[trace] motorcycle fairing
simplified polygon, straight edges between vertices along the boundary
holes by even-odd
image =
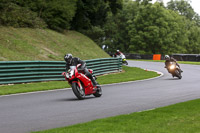
[[[91,80],[85,75],[81,73],[79,73],[81,74],[76,77],[83,83],[83,88],[85,88],[85,95],[92,94],[90,93],[94,93],[94,88],[93,90],[94,87]]]

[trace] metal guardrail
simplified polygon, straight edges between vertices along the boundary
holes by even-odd
[[[200,54],[172,54],[172,55],[176,60],[181,61],[191,61],[200,62]]]
[[[65,80],[63,76],[61,75],[65,70],[65,62],[63,61],[1,61],[0,64],[0,84],[5,84],[24,83],[33,82],[44,81],[48,81]],[[94,73],[94,75],[100,75],[108,73],[120,71],[122,68],[121,58],[103,58],[101,59],[86,60],[87,67],[88,69],[92,69]]]
[[[200,54],[171,54],[170,56],[174,57],[177,61],[189,61],[200,62]],[[125,55],[127,59],[144,59],[151,60],[153,59],[153,55],[155,54],[146,54],[148,55],[140,54],[124,53],[124,55]],[[161,60],[164,60],[165,55],[163,53],[161,56]],[[113,56],[114,53],[107,53],[111,56]]]

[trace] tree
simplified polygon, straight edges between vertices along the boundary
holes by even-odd
[[[188,40],[185,46],[187,50],[187,53],[198,54],[200,54],[200,37],[199,39],[200,33],[200,27],[196,25],[197,24],[193,21],[190,21],[189,20],[185,21],[185,22],[187,26],[187,36]]]
[[[70,29],[71,25],[72,18],[73,18],[76,12],[76,0],[70,1],[72,0],[50,0],[52,1],[46,0],[33,0],[35,1],[29,0],[19,0],[15,3],[19,5],[19,6],[28,8],[32,11],[36,13],[37,13],[38,17],[41,18],[47,23],[48,27],[49,28],[60,31],[67,29]]]
[[[78,0],[77,3],[77,10],[72,22],[72,30],[76,30],[88,36],[97,43],[101,48],[105,42],[105,38],[107,38],[105,35],[105,25],[107,22],[110,14],[115,15],[120,9],[122,5],[122,0],[97,0],[93,1],[89,0]]]
[[[171,0],[171,1],[167,3],[167,8],[173,10],[173,11],[177,11],[179,14],[184,16],[190,20],[194,19],[195,14],[196,14],[194,10],[190,4],[188,0]]]
[[[162,53],[160,54],[169,53],[174,53],[178,51],[181,52],[185,52],[184,46],[183,48],[184,43],[179,43],[180,40],[186,40],[184,39],[185,33],[184,35],[185,30],[184,25],[182,22],[183,18],[174,12],[167,10],[160,5],[159,3],[155,3],[155,4],[142,5],[136,17],[130,26],[129,34],[131,42],[132,51],[135,51],[142,54],[149,53],[147,54],[151,54]]]
[[[23,27],[40,28],[45,28],[46,26],[46,24],[42,19],[38,17],[36,12],[31,11],[28,7],[22,7],[17,3],[20,1],[8,0],[1,0],[0,5],[0,25],[8,26],[19,27]]]
[[[107,18],[107,21],[104,26],[105,36],[103,42],[102,40],[102,45],[108,46],[106,50],[109,52],[114,52],[117,50],[115,49],[120,49],[120,50],[128,53],[130,50],[129,45],[130,47],[130,39],[128,35],[129,28],[128,30],[129,25],[129,21],[133,19],[137,13],[138,7],[136,2],[134,1],[129,0],[125,0],[123,3],[122,9],[116,14],[115,15],[110,12]]]

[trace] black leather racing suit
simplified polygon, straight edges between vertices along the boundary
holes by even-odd
[[[80,59],[76,57],[73,57],[75,58],[71,58],[73,59],[69,62],[70,61],[66,62],[66,70],[67,72],[70,68],[70,66],[78,66],[76,65],[81,64],[80,68],[77,69],[82,70],[83,70],[86,76],[91,79],[92,83],[95,85],[97,85],[97,83],[95,79],[94,79],[92,75],[88,70],[86,66],[86,65],[85,61],[83,61]]]

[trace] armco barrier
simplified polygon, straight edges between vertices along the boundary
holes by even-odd
[[[171,54],[170,56],[174,57],[177,61],[191,61],[200,62],[200,54]],[[150,60],[154,59],[154,54],[150,54],[146,55],[140,54],[124,53],[127,59],[145,59]],[[162,60],[164,60],[164,56],[166,55],[162,54],[159,58]],[[107,53],[111,56],[113,56],[114,53]]]
[[[172,54],[172,55],[176,60],[181,61],[193,61],[200,62],[200,54]]]
[[[152,60],[153,59],[153,55],[149,55],[135,54],[125,53],[126,58],[129,59],[147,59]]]
[[[61,75],[65,70],[65,62],[63,61],[1,61],[0,64],[0,84],[7,84],[22,83],[33,82],[42,81],[65,80],[63,76]],[[100,59],[86,60],[88,70],[89,69],[93,69],[95,75],[100,75],[113,72],[121,71],[122,67],[121,59],[117,58],[104,58]]]
[[[147,59],[152,60],[153,58],[153,54],[149,55],[135,54],[128,53],[124,53],[124,55],[125,55],[127,59]],[[112,57],[114,57],[112,56],[116,53],[107,53]]]

